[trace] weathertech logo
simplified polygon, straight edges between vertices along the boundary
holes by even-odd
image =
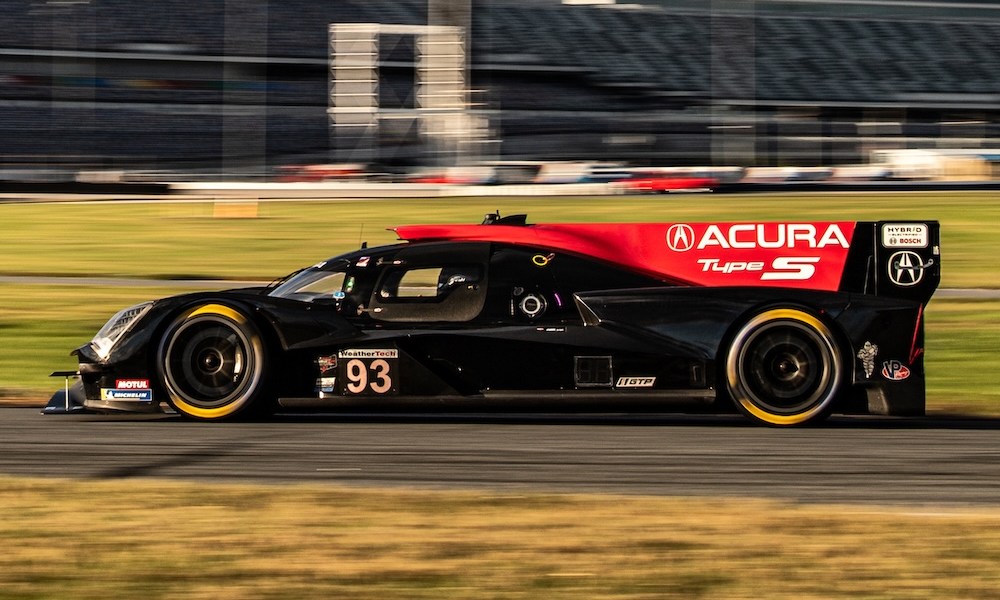
[[[394,359],[398,358],[398,350],[394,349],[345,349],[338,352],[338,358],[345,359],[349,359],[356,358],[363,359],[367,358],[376,359],[380,358],[385,359]]]

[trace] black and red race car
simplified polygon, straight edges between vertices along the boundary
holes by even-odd
[[[72,403],[98,411],[157,411],[170,408],[187,417],[212,421],[296,409],[546,410],[741,412],[755,421],[781,427],[818,421],[833,412],[908,415],[925,413],[923,312],[940,279],[939,225],[934,221],[527,224],[524,216],[489,215],[481,225],[420,225],[394,228],[402,243],[359,250],[305,268],[268,287],[188,294],[144,303],[118,312],[89,343],[77,349],[80,380],[68,394],[53,395],[50,412]]]

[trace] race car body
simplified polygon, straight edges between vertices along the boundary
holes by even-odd
[[[631,223],[528,225],[524,216],[491,216],[481,225],[421,225],[395,228],[402,243],[343,254],[298,272],[269,287],[182,295],[146,303],[120,311],[89,343],[77,349],[80,381],[74,395],[91,410],[157,411],[167,406],[190,418],[212,420],[298,409],[546,410],[576,409],[740,412],[761,423],[779,426],[813,423],[834,412],[911,415],[924,414],[923,310],[940,279],[939,228],[937,222]]]

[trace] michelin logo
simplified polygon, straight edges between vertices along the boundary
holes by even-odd
[[[115,389],[101,388],[101,401],[130,402],[152,402],[153,398],[151,389]]]

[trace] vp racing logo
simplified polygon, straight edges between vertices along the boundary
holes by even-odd
[[[902,287],[910,287],[918,284],[922,280],[925,269],[930,267],[934,262],[932,258],[926,263],[923,262],[919,254],[911,251],[900,251],[893,254],[888,261],[888,274],[891,281],[896,285]]]

